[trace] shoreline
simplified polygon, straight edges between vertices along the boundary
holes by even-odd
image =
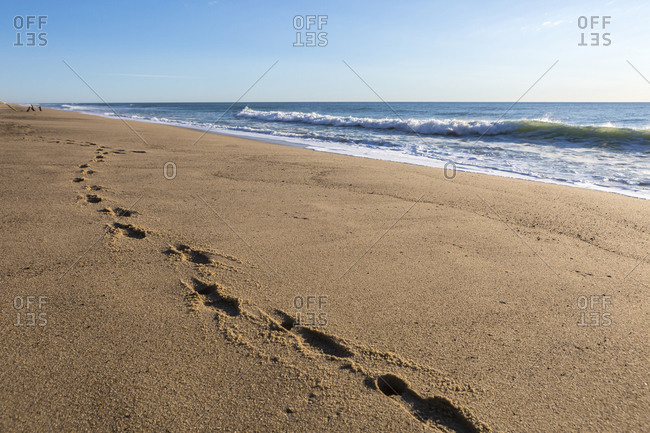
[[[630,191],[623,189],[610,188],[591,184],[579,184],[561,181],[553,179],[540,178],[529,175],[512,172],[496,168],[471,167],[464,164],[456,164],[452,161],[443,161],[416,155],[400,154],[392,158],[387,158],[383,152],[368,148],[355,152],[341,147],[337,148],[335,143],[325,142],[314,140],[297,139],[293,140],[288,137],[280,138],[275,138],[262,133],[240,132],[229,130],[217,130],[211,128],[208,133],[254,140],[268,143],[307,149],[319,152],[331,153],[375,160],[387,161],[446,170],[447,164],[452,164],[453,172],[480,174],[550,184],[611,193],[644,200],[650,200],[650,191],[646,192]],[[47,107],[59,111],[77,113],[104,118],[171,126],[204,132],[204,128],[195,127],[173,122],[156,121],[145,119],[124,118],[120,116],[99,114],[79,111]]]
[[[129,123],[146,145],[121,120],[50,109],[34,113],[0,110],[3,248],[2,349],[6,360],[0,368],[0,430],[7,431],[154,431],[298,431],[473,431],[646,431],[650,427],[647,354],[650,232],[647,225],[650,202],[592,190],[469,173],[445,180],[441,169],[321,152],[210,133],[195,145],[198,130],[143,122]],[[44,314],[34,327],[29,325],[27,313]],[[325,320],[317,323],[299,322],[310,313]],[[173,179],[162,170],[171,161],[175,168]]]

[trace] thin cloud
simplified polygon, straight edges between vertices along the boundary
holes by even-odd
[[[558,20],[556,21],[544,21],[546,22],[542,23],[541,28],[548,28],[555,27],[565,22],[565,20]]]
[[[522,31],[539,31],[556,27],[563,24],[567,22],[566,20],[558,20],[554,21],[546,21],[539,25],[533,26],[523,26],[519,29]]]

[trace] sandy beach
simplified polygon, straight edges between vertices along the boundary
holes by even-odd
[[[0,106],[2,209],[0,431],[205,432],[209,431],[454,432],[646,432],[650,430],[649,353],[650,201],[585,189],[461,172],[447,180],[440,169],[319,152],[157,124],[129,122],[47,109],[33,112]]]

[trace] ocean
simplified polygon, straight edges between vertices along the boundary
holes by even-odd
[[[650,103],[516,103],[447,103],[367,102],[308,102],[258,103],[110,103],[111,107],[124,119],[168,124],[204,130],[214,123],[210,131],[329,152],[443,168],[449,177],[462,171],[491,174],[614,192],[639,198],[650,199]],[[116,118],[115,113],[105,104],[62,103],[43,106]]]

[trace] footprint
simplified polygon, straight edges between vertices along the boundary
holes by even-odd
[[[98,212],[105,213],[116,216],[121,217],[130,217],[138,214],[138,212],[118,207],[114,208],[108,207],[100,210],[98,210]]]
[[[204,305],[211,308],[222,312],[233,317],[239,316],[242,312],[241,307],[242,301],[238,298],[226,293],[224,288],[217,283],[211,284],[206,283],[196,278],[193,277],[191,289],[199,295]],[[185,283],[186,286],[190,286]]]
[[[131,152],[135,153],[139,153],[142,154],[146,153],[146,151],[140,150],[134,150]]]
[[[324,354],[340,358],[348,358],[354,356],[354,352],[350,349],[338,338],[316,329],[301,325],[295,318],[279,309],[274,309],[271,314],[266,316],[270,319],[271,329],[285,331],[295,335],[306,344]]]
[[[85,201],[89,203],[98,203],[102,201],[102,198],[94,194],[89,194],[85,196]]]
[[[83,182],[85,179],[82,177],[77,177],[72,180],[72,181],[76,183]]]
[[[84,168],[88,168],[90,166],[87,164],[81,164],[77,167],[84,169]]]
[[[338,340],[337,338],[315,329],[305,327],[301,327],[297,329],[296,333],[300,335],[305,343],[318,350],[328,355],[329,355],[341,358],[345,358],[354,356],[354,353]]]
[[[279,325],[278,329],[282,329],[288,331],[292,330],[296,324],[296,320],[288,314],[278,309],[275,309],[274,312],[279,318]],[[275,328],[276,322],[272,322]]]
[[[398,395],[403,395],[409,388],[408,383],[404,380],[395,375],[391,374],[387,374],[376,377],[375,384],[378,389],[387,396]]]
[[[180,256],[181,260],[189,261],[195,264],[204,265],[214,265],[218,262],[213,258],[216,256],[228,259],[235,262],[240,262],[240,260],[235,257],[229,256],[213,251],[202,250],[197,248],[193,248],[184,244],[178,244],[175,246],[170,246],[166,251],[162,252],[167,255],[175,255]]]
[[[462,433],[481,433],[490,431],[489,427],[479,422],[468,410],[458,407],[445,397],[437,396],[430,398],[424,398],[414,391],[405,380],[393,374],[383,374],[373,380],[366,378],[366,385],[378,390],[388,397],[398,396],[400,401],[417,419],[426,424],[432,424],[446,431]]]
[[[105,189],[102,187],[97,185],[94,185],[90,186],[86,186],[85,188],[88,190],[99,191]]]
[[[212,264],[215,262],[206,251],[198,250],[193,249],[186,245],[180,244],[175,247],[169,247],[164,253],[168,255],[179,255],[181,259],[189,261],[196,264],[200,264],[207,265]]]
[[[143,229],[130,224],[123,224],[118,222],[114,222],[113,225],[114,231],[117,230],[123,235],[132,238],[138,239],[142,239],[146,237],[146,230]]]

